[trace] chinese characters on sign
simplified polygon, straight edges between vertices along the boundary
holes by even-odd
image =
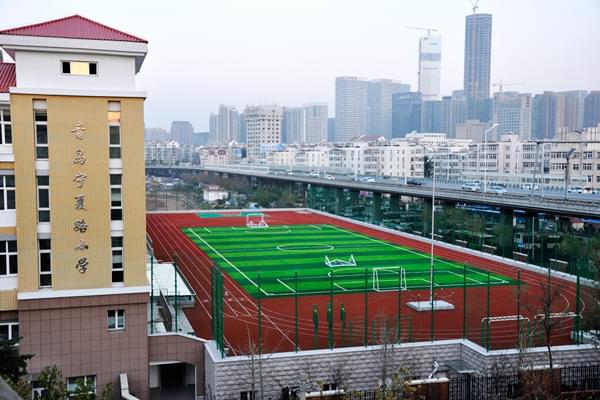
[[[78,193],[73,196],[74,200],[74,209],[79,212],[85,212],[88,210],[85,206],[86,195],[82,193]],[[86,272],[90,263],[87,256],[83,256],[78,258],[74,268],[79,272],[82,273]],[[78,170],[72,180],[78,189],[82,189],[87,179],[87,174],[79,170]],[[86,129],[81,122],[77,122],[71,131],[77,140],[83,141]],[[74,231],[82,234],[87,233],[88,225],[85,221],[85,218],[75,219],[73,226]],[[84,152],[81,148],[76,148],[73,164],[79,166],[84,166],[87,160]],[[85,253],[89,248],[89,247],[84,238],[80,238],[78,243],[74,248],[76,252],[81,252]]]

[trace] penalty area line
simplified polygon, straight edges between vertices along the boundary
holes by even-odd
[[[293,293],[296,293],[296,291],[288,285],[281,280],[282,279],[277,278],[277,281],[282,285],[288,289]]]

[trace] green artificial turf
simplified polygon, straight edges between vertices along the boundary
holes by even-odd
[[[266,228],[228,227],[195,227],[182,229],[184,233],[250,294],[256,297],[260,293],[261,297],[282,296],[293,296],[297,290],[298,295],[338,293],[364,291],[366,285],[369,291],[380,291],[397,290],[401,286],[407,290],[430,288],[430,255],[346,229],[330,225],[279,225]],[[462,287],[466,276],[466,285],[470,287],[487,285],[487,271],[436,258],[434,281],[435,288]],[[332,259],[348,260],[352,254],[357,266],[346,266],[330,267],[325,264],[325,255]],[[514,283],[510,278],[498,274],[490,273],[490,285],[504,285]],[[404,279],[399,279],[399,272],[404,269]],[[374,278],[373,269],[377,269],[378,280]],[[295,270],[298,274],[297,284],[295,280]]]

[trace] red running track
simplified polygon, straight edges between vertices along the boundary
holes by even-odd
[[[200,219],[195,213],[160,213],[147,215],[147,230],[153,242],[155,255],[158,260],[171,261],[175,252],[178,258],[178,265],[192,286],[197,296],[196,306],[185,310],[197,336],[211,338],[211,303],[210,272],[212,261],[180,229],[190,227],[245,226],[245,218],[236,213],[219,212],[229,217]],[[367,341],[371,343],[380,342],[386,331],[393,335],[399,330],[402,340],[422,341],[431,339],[431,312],[417,312],[406,306],[407,301],[428,299],[430,291],[424,290],[401,291],[399,299],[398,292],[368,293]],[[454,339],[463,337],[463,321],[466,322],[466,337],[482,345],[481,321],[487,314],[487,287],[467,288],[466,314],[463,288],[446,288],[436,290],[436,299],[444,299],[454,304],[455,310],[434,312],[434,339]],[[250,296],[232,279],[225,275],[224,323],[225,341],[232,354],[248,353],[258,343],[258,301]],[[295,309],[293,297],[261,299],[262,314],[262,339],[264,352],[293,350],[295,345]],[[365,295],[360,293],[334,295],[333,343],[335,347],[350,344],[350,320],[352,323],[352,346],[365,344]],[[332,224],[426,253],[430,251],[429,244],[322,215],[303,211],[267,211],[266,216],[269,225],[298,224]],[[326,312],[329,295],[300,296],[298,302],[298,341],[300,349],[309,349],[315,346],[313,307],[318,308],[318,332],[316,336],[316,347],[323,348],[328,345]],[[542,312],[543,291],[541,282],[546,282],[546,275],[521,269],[521,291],[520,314],[532,320],[535,315]],[[436,247],[435,256],[516,278],[518,269],[511,265],[468,253]],[[517,290],[515,285],[490,287],[489,316],[517,315]],[[489,334],[491,349],[514,348],[517,342],[517,321],[493,322]],[[575,311],[575,283],[553,278],[553,285],[561,285],[560,296],[554,303],[552,312]],[[573,318],[561,319],[552,337],[553,345],[571,343],[570,334],[573,327]],[[347,322],[344,335],[340,316],[341,303],[345,306]],[[582,308],[591,294],[582,289]],[[401,324],[396,323],[400,301]],[[534,344],[544,345],[541,335]]]

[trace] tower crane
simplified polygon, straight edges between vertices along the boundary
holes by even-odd
[[[430,36],[431,32],[435,32],[439,31],[437,29],[422,27],[408,26],[404,26],[405,28],[417,30],[427,31],[427,36]]]
[[[473,14],[476,14],[477,10],[480,7],[478,6],[479,0],[471,0],[472,10],[473,10]]]
[[[499,91],[499,93],[502,93],[504,85],[505,86],[520,86],[524,84],[520,83],[504,83],[503,81],[499,81],[491,84],[494,87],[498,87]]]

